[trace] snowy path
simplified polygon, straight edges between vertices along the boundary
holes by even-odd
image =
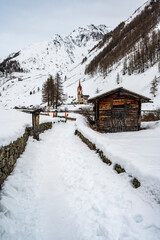
[[[77,136],[74,136],[74,123],[67,122],[67,124],[61,123],[54,125],[52,129],[41,135],[41,141],[37,142],[30,138],[25,152],[19,160],[13,173],[5,183],[1,193],[0,218],[0,239],[3,240],[102,240],[160,240],[160,206],[153,202],[139,190],[133,189],[130,184],[127,176],[123,175],[117,175],[112,169],[101,161],[96,153],[90,150],[83,144]]]

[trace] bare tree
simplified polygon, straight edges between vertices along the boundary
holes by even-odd
[[[58,72],[55,77],[55,102],[56,108],[57,110],[57,106],[61,103],[62,103],[63,97],[63,91],[62,84],[62,80]]]
[[[46,82],[43,84],[42,89],[42,100],[45,104],[47,101],[49,107],[50,105],[50,79],[48,78]]]

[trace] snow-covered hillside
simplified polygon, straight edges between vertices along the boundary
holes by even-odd
[[[1,76],[0,79],[0,102],[5,106],[13,107],[17,105],[23,105],[27,106],[41,103],[41,94],[37,89],[42,87],[42,85],[47,78],[49,74],[55,75],[57,72],[61,73],[63,78],[70,72],[69,68],[75,68],[82,60],[94,46],[96,44],[102,39],[105,33],[107,33],[108,29],[105,25],[94,26],[93,24],[86,27],[80,27],[64,38],[59,35],[57,35],[53,38],[51,40],[40,43],[35,44],[22,50],[16,56],[10,60],[15,60],[19,63],[21,68],[25,71],[21,73],[14,73],[10,74],[6,77]],[[30,91],[35,92],[35,95],[30,95]]]
[[[160,65],[159,60],[156,59],[148,66],[142,71],[134,71],[130,73],[123,73],[125,58],[128,66],[131,57],[135,56],[135,53],[137,53],[142,45],[144,39],[141,32],[138,37],[138,41],[133,45],[131,49],[126,48],[124,57],[120,56],[118,60],[115,58],[107,69],[103,68],[103,64],[107,66],[107,55],[112,57],[114,49],[110,44],[111,50],[105,48],[112,42],[112,36],[117,34],[116,29],[115,29],[104,37],[104,39],[85,57],[87,57],[86,61],[75,68],[69,71],[67,76],[69,80],[64,83],[66,91],[69,95],[75,95],[79,80],[80,80],[82,85],[84,94],[89,94],[91,98],[97,94],[101,94],[108,91],[118,87],[123,87],[129,90],[136,92],[152,99],[153,103],[143,104],[142,109],[155,109],[160,108]],[[148,1],[144,4],[133,13],[124,24],[118,26],[119,32],[128,27],[128,31],[131,30],[130,34],[135,31],[136,25],[134,20],[138,17],[144,16],[144,9],[149,8],[150,10],[153,3],[157,4],[159,1]],[[157,23],[150,28],[149,32],[145,31],[146,38],[150,39],[150,42],[154,41],[153,33],[159,34],[158,32],[160,29],[160,23],[159,18],[156,19]],[[157,90],[155,96],[151,93],[152,81],[156,78],[157,84]],[[115,44],[116,40],[115,37],[112,45],[117,47],[117,51],[121,52],[123,47],[117,41],[117,45]],[[88,74],[85,74],[87,65],[91,66]],[[126,29],[124,32],[124,38],[120,36],[123,41],[128,33]],[[143,30],[143,22],[139,29]],[[158,51],[155,53],[158,55]],[[101,66],[99,63],[101,60]],[[155,13],[153,10],[153,15]],[[146,44],[146,49],[148,46]],[[124,45],[123,49],[125,49]]]
[[[109,33],[110,37],[105,40],[100,48],[98,44],[103,40],[104,33],[107,33],[107,27],[103,25],[96,26],[90,25],[85,28],[79,28],[63,39],[59,34],[49,41],[35,44],[20,51],[19,55],[14,58],[26,72],[20,73],[13,73],[7,77],[0,77],[0,105],[7,107],[36,105],[42,103],[41,92],[42,86],[49,74],[55,75],[58,70],[64,82],[64,91],[68,96],[73,96],[72,100],[77,97],[77,87],[80,79],[83,90],[83,94],[91,95],[91,97],[98,93],[102,93],[121,86],[152,99],[153,103],[143,104],[142,108],[147,110],[160,108],[160,65],[158,62],[151,65],[142,73],[135,72],[131,75],[127,74],[123,75],[123,66],[125,57],[127,57],[129,62],[130,54],[134,55],[134,51],[126,53],[126,56],[115,62],[111,68],[106,73],[98,68],[94,74],[85,74],[86,66],[110,43],[112,36],[114,30]],[[151,6],[151,1],[149,0],[134,12],[125,22],[124,27],[131,23],[136,17],[142,13],[146,6]],[[155,98],[151,92],[151,83],[156,76],[158,84]],[[157,32],[160,28],[160,23],[159,23],[151,29],[148,36],[149,38],[154,31]],[[134,46],[135,52],[139,44],[139,40]],[[119,75],[119,82],[117,85],[117,75]]]
[[[160,74],[158,70],[158,63],[153,66],[143,73],[139,74],[128,75],[123,75],[122,72],[123,62],[123,58],[120,62],[114,65],[112,71],[106,76],[105,76],[99,72],[93,76],[84,74],[85,69],[85,65],[81,65],[74,69],[69,72],[67,76],[68,80],[64,83],[65,89],[65,91],[69,94],[67,95],[72,95],[76,97],[76,92],[79,80],[81,81],[81,83],[83,90],[84,94],[88,94],[91,97],[95,96],[95,95],[104,93],[118,87],[123,87],[127,89],[143,95],[152,99],[153,103],[142,104],[142,108],[147,110],[160,108]],[[159,83],[158,85],[158,89],[156,97],[155,97],[150,93],[151,83],[155,77],[156,76],[157,78]],[[119,74],[120,79],[120,83],[118,85],[117,82],[117,74]],[[86,62],[86,65],[92,57],[92,55]]]
[[[90,25],[85,28],[80,27],[64,38],[57,34],[51,40],[40,43],[35,44],[22,50],[17,58],[15,58],[20,64],[22,68],[28,71],[37,70],[44,70],[52,73],[55,71],[65,71],[70,64],[76,63],[82,59],[85,54],[87,54],[90,49],[100,40],[101,40],[104,35],[107,31],[107,27],[105,25],[93,26],[95,25]]]

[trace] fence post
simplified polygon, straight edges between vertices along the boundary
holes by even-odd
[[[33,138],[37,140],[39,140],[39,115],[41,110],[39,109],[37,109],[33,111],[32,114],[32,120],[33,134]]]

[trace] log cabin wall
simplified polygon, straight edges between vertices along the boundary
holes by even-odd
[[[96,100],[95,107],[95,118],[97,129],[104,132],[115,132],[128,131],[132,131],[139,130],[140,126],[140,121],[141,121],[140,117],[141,113],[141,101],[132,97],[121,94],[115,93],[103,98]]]

